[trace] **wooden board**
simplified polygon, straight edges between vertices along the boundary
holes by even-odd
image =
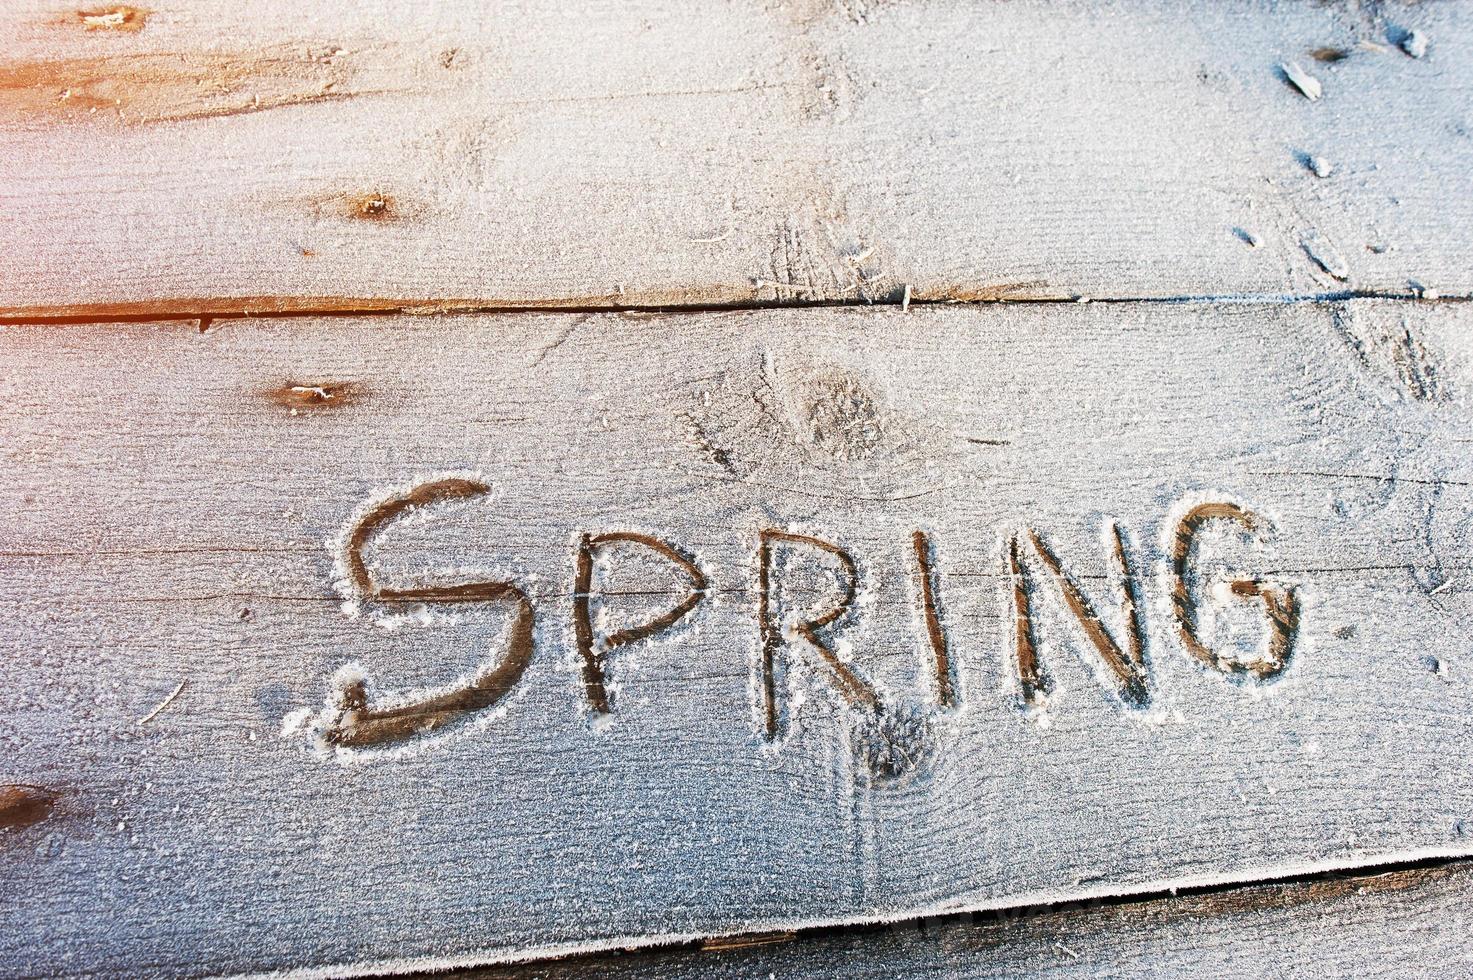
[[[98,971],[156,974],[488,962],[556,951],[1117,895],[1472,851],[1469,453],[1473,344],[1466,304],[1360,301],[1340,304],[1075,304],[703,313],[387,317],[22,327],[0,331],[0,529],[0,834],[0,964],[15,974]]]
[[[914,299],[1327,295],[1357,291],[1468,296],[1473,286],[1466,228],[1473,224],[1473,11],[1461,4],[1132,3],[792,0],[495,3],[410,13],[384,0],[321,8],[278,0],[184,0],[142,8],[8,1],[0,66],[0,314],[8,318],[541,305],[585,307],[898,300],[909,285]],[[1296,64],[1319,85],[1315,101],[1287,81],[1282,65]],[[1420,58],[1398,46],[1413,29],[1429,42]]]
[[[1263,977],[1406,975],[1461,978],[1473,971],[1473,953],[1467,941],[1473,895],[1473,871],[1465,864],[1302,883],[1276,884],[1150,901],[1011,910],[975,916],[814,935],[770,935],[710,944],[701,949],[681,948],[465,972],[466,980],[593,976],[648,979],[680,977],[962,977],[1073,976],[1150,977],[1200,975]]]

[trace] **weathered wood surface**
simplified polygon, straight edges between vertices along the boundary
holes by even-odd
[[[1473,338],[1465,304],[1362,301],[1339,304],[1064,304],[710,313],[344,318],[10,328],[0,332],[0,784],[1,972],[143,974],[489,961],[563,950],[1074,899],[1472,851],[1469,431]],[[708,594],[670,628],[583,661],[575,600],[580,534],[650,534],[693,558],[693,573],[630,541],[590,547],[588,626],[597,653],[616,635],[671,611],[704,576]],[[768,536],[768,575],[760,567],[764,529],[811,535],[839,546],[858,566],[856,603],[833,623],[799,633],[843,602],[844,566],[833,554]],[[949,669],[942,678],[916,566],[917,529]],[[1101,621],[1091,641],[1048,554]],[[393,700],[421,704],[437,731],[417,736]],[[1182,551],[1179,535],[1197,504],[1221,505]],[[1111,526],[1120,528],[1133,587],[1123,592]],[[1226,503],[1261,519],[1258,536],[1242,534]],[[391,514],[393,500],[419,498],[420,513]],[[1146,638],[1137,659],[1128,597]],[[352,663],[369,677],[357,707]],[[612,711],[595,712],[597,678]]]
[[[464,980],[514,980],[592,976],[646,980],[680,977],[1017,977],[1021,976],[1134,977],[1189,976],[1278,977],[1377,976],[1466,977],[1473,973],[1473,948],[1467,937],[1473,925],[1473,869],[1459,865],[1305,883],[1285,883],[1153,901],[1010,910],[961,919],[901,923],[889,928],[814,935],[771,935],[696,949],[656,950],[463,973]]]
[[[601,306],[898,298],[908,284],[915,299],[1325,294],[1351,290],[1468,295],[1473,284],[1466,228],[1473,224],[1473,9],[1461,4],[1174,3],[822,2],[508,2],[415,9],[381,0],[321,7],[282,0],[181,0],[142,8],[7,1],[0,63],[0,315],[14,317],[519,304]],[[1322,93],[1313,101],[1286,80],[1282,64],[1299,64]],[[1428,44],[1418,58],[1400,46],[1412,29]]]

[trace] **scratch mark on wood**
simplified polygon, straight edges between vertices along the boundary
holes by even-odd
[[[1049,690],[1048,678],[1041,674],[1038,663],[1036,638],[1034,630],[1029,583],[1025,569],[1021,561],[1017,536],[1009,537],[1006,572],[1011,582],[1014,612],[1015,655],[1023,702],[1030,705],[1040,700]]]
[[[945,708],[955,707],[956,702],[955,685],[946,636],[940,623],[934,589],[934,570],[932,566],[932,545],[923,531],[918,530],[913,533],[913,545],[920,584],[922,609],[927,633],[933,657],[935,692],[938,703]]]
[[[370,509],[345,536],[343,563],[353,588],[367,600],[389,603],[417,602],[512,603],[515,609],[505,653],[500,662],[487,666],[459,687],[405,703],[369,706],[366,678],[354,670],[340,674],[320,736],[325,745],[348,747],[375,746],[436,730],[468,714],[495,705],[518,683],[533,655],[535,614],[528,596],[510,581],[483,581],[409,588],[391,588],[375,583],[362,552],[373,536],[408,511],[437,503],[470,499],[488,493],[490,488],[476,479],[447,478],[420,485],[392,496]]]
[[[185,689],[187,682],[187,678],[180,681],[170,694],[166,697],[144,717],[140,719],[138,723],[140,727],[149,723],[167,708]],[[245,610],[240,618],[246,620],[249,616],[249,610]]]
[[[1398,317],[1394,323],[1386,323],[1384,319],[1364,314],[1358,315],[1354,309],[1336,310],[1333,323],[1364,368],[1373,373],[1394,376],[1405,396],[1424,402],[1441,402],[1449,400],[1453,393],[1443,379],[1441,359],[1423,341],[1406,317]]]
[[[841,565],[842,590],[839,600],[825,612],[811,619],[797,621],[791,629],[816,650],[830,670],[836,687],[842,696],[853,705],[876,709],[880,706],[878,695],[871,685],[853,672],[818,635],[818,630],[825,628],[849,611],[856,597],[858,573],[854,560],[846,551],[831,543],[811,536],[765,528],[760,533],[759,558],[759,620],[762,651],[761,661],[764,726],[767,739],[776,738],[779,726],[775,673],[777,655],[785,640],[781,623],[772,616],[771,605],[773,545],[777,543],[812,548],[835,557]]]
[[[1330,241],[1313,229],[1302,238],[1301,245],[1305,252],[1320,268],[1336,280],[1344,281],[1350,278],[1350,269],[1342,254]]]
[[[719,445],[697,418],[692,413],[682,413],[678,418],[684,423],[691,441],[702,455],[734,477],[739,477],[736,461],[728,450]]]
[[[620,647],[652,636],[670,627],[694,609],[709,590],[709,581],[693,559],[653,536],[631,532],[608,532],[597,535],[582,535],[577,552],[573,604],[575,634],[583,670],[584,685],[592,710],[600,714],[610,713],[604,664],[607,654]],[[619,542],[637,544],[654,552],[678,567],[689,579],[692,588],[682,601],[663,614],[640,626],[622,629],[606,637],[594,638],[590,605],[594,560],[597,549]]]
[[[1029,534],[1033,547],[1060,586],[1066,605],[1116,680],[1122,699],[1137,706],[1145,706],[1150,698],[1144,660],[1144,635],[1132,586],[1123,533],[1118,525],[1112,525],[1115,558],[1120,566],[1123,579],[1122,592],[1122,606],[1125,613],[1128,653],[1122,649],[1104,626],[1102,621],[1075,581],[1064,569],[1061,562],[1036,531],[1030,529]],[[1038,690],[1041,685],[1036,675],[1037,668],[1035,659],[1035,677],[1024,679],[1024,690]]]
[[[360,595],[370,598],[391,601],[408,598],[419,590],[402,590],[380,587],[373,579],[367,568],[363,552],[369,540],[381,530],[406,512],[438,503],[472,499],[490,492],[490,487],[478,480],[456,477],[420,484],[405,492],[393,495],[370,510],[353,528],[346,537],[344,562],[351,584]]]
[[[1267,614],[1269,634],[1267,657],[1243,662],[1229,659],[1211,650],[1198,634],[1197,611],[1189,583],[1190,567],[1197,535],[1208,521],[1223,520],[1235,523],[1254,535],[1262,530],[1262,521],[1254,514],[1232,503],[1205,503],[1192,508],[1182,519],[1175,534],[1172,561],[1174,579],[1173,604],[1182,640],[1188,652],[1205,665],[1230,676],[1250,675],[1259,680],[1268,679],[1283,671],[1290,661],[1299,624],[1299,603],[1294,589],[1243,578],[1231,580],[1228,590],[1234,595],[1263,602]]]
[[[583,314],[567,326],[554,341],[542,347],[536,358],[529,367],[535,368],[541,365],[551,353],[563,346],[572,336],[576,330],[590,318],[591,314]]]

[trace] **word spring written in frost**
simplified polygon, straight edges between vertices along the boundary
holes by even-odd
[[[447,502],[469,500],[490,492],[487,484],[468,476],[431,480],[370,504],[352,521],[339,546],[344,581],[356,599],[396,609],[415,604],[498,603],[511,608],[512,619],[502,654],[452,687],[417,696],[369,698],[368,679],[354,667],[339,671],[325,707],[311,727],[321,746],[347,749],[394,745],[441,729],[501,702],[521,681],[533,657],[536,610],[526,591],[516,581],[504,580],[396,588],[376,582],[363,554],[375,535],[408,513]],[[759,647],[756,715],[763,738],[777,740],[783,729],[778,668],[800,651],[844,702],[860,711],[882,716],[888,706],[877,687],[837,653],[828,630],[855,610],[859,575],[855,559],[842,546],[813,535],[769,527],[758,532],[756,633]],[[657,636],[697,612],[711,587],[696,558],[675,544],[644,532],[614,531],[580,535],[575,546],[571,618],[588,710],[601,717],[613,712],[605,666],[613,650]],[[1051,547],[1033,530],[1009,537],[1004,548],[1013,617],[1012,659],[1023,706],[1037,705],[1047,693],[1048,679],[1040,664],[1033,606],[1041,583],[1050,581],[1098,660],[1099,671],[1124,704],[1142,709],[1151,700],[1141,602],[1125,532],[1114,524],[1109,533],[1121,579],[1121,624],[1112,630]],[[1247,506],[1226,500],[1209,500],[1188,508],[1177,521],[1169,547],[1170,606],[1180,647],[1208,669],[1238,680],[1263,681],[1279,675],[1290,665],[1301,613],[1296,587],[1245,576],[1231,577],[1219,591],[1231,601],[1253,604],[1261,611],[1263,641],[1253,656],[1215,649],[1200,629],[1202,589],[1194,586],[1197,544],[1204,527],[1220,523],[1256,537],[1265,530],[1265,521]],[[639,549],[681,574],[688,584],[679,601],[641,624],[610,631],[597,630],[592,612],[596,558],[612,549]],[[959,707],[957,668],[940,615],[933,543],[925,532],[912,534],[917,601],[928,655],[929,696],[941,711]],[[817,610],[794,616],[777,607],[783,555],[792,551],[822,556],[837,566],[838,585]]]

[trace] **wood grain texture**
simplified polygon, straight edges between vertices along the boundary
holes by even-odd
[[[0,75],[0,315],[14,317],[536,305],[611,306],[841,301],[959,299],[1333,294],[1350,290],[1467,295],[1473,288],[1465,230],[1473,220],[1473,140],[1469,139],[1473,11],[1460,4],[1173,3],[825,2],[504,2],[408,11],[384,0],[322,8],[277,0],[178,0],[144,9],[7,1]],[[1312,101],[1286,80],[1282,64],[1300,64],[1323,93]],[[1397,46],[1411,28],[1430,41],[1420,58]]]
[[[1119,904],[1082,903],[1063,907],[1023,909],[832,934],[752,937],[747,944],[713,944],[704,949],[656,950],[457,974],[458,980],[513,980],[591,976],[653,980],[682,977],[892,977],[1005,978],[1021,976],[1110,977],[1204,976],[1271,977],[1380,976],[1466,977],[1473,969],[1473,954],[1466,937],[1473,920],[1473,869],[1459,865],[1321,881],[1247,887],[1230,891]]]
[[[1339,304],[1078,304],[706,313],[385,317],[32,327],[0,330],[0,719],[0,783],[24,814],[0,828],[0,972],[160,974],[486,962],[569,950],[1060,901],[1472,851],[1469,456],[1473,344],[1466,304],[1358,301]],[[709,586],[689,614],[653,636],[619,645],[611,638],[659,619],[701,583],[652,550],[624,542],[593,554],[590,619],[611,712],[596,711],[573,616],[582,535],[650,535],[690,558]],[[1211,501],[1256,514],[1258,535],[1220,515],[1190,541],[1188,603],[1199,639],[1239,665],[1271,653],[1270,597],[1294,610],[1292,655],[1272,677],[1208,665],[1184,646],[1173,577],[1185,514]],[[1144,633],[1145,699],[1120,684],[1030,530],[1132,663],[1116,526]],[[914,531],[927,532],[935,606],[959,704],[944,710],[915,561]],[[435,732],[353,742],[398,699],[434,704]],[[777,548],[767,583],[780,641],[769,659],[760,621],[763,540]],[[512,581],[535,614],[530,659],[507,686],[525,612],[499,582]],[[762,533],[812,536],[843,550],[858,572],[846,610],[844,566],[834,556]],[[1020,609],[1044,680],[1033,690],[1018,676]],[[767,737],[764,695],[777,697],[777,733]]]

